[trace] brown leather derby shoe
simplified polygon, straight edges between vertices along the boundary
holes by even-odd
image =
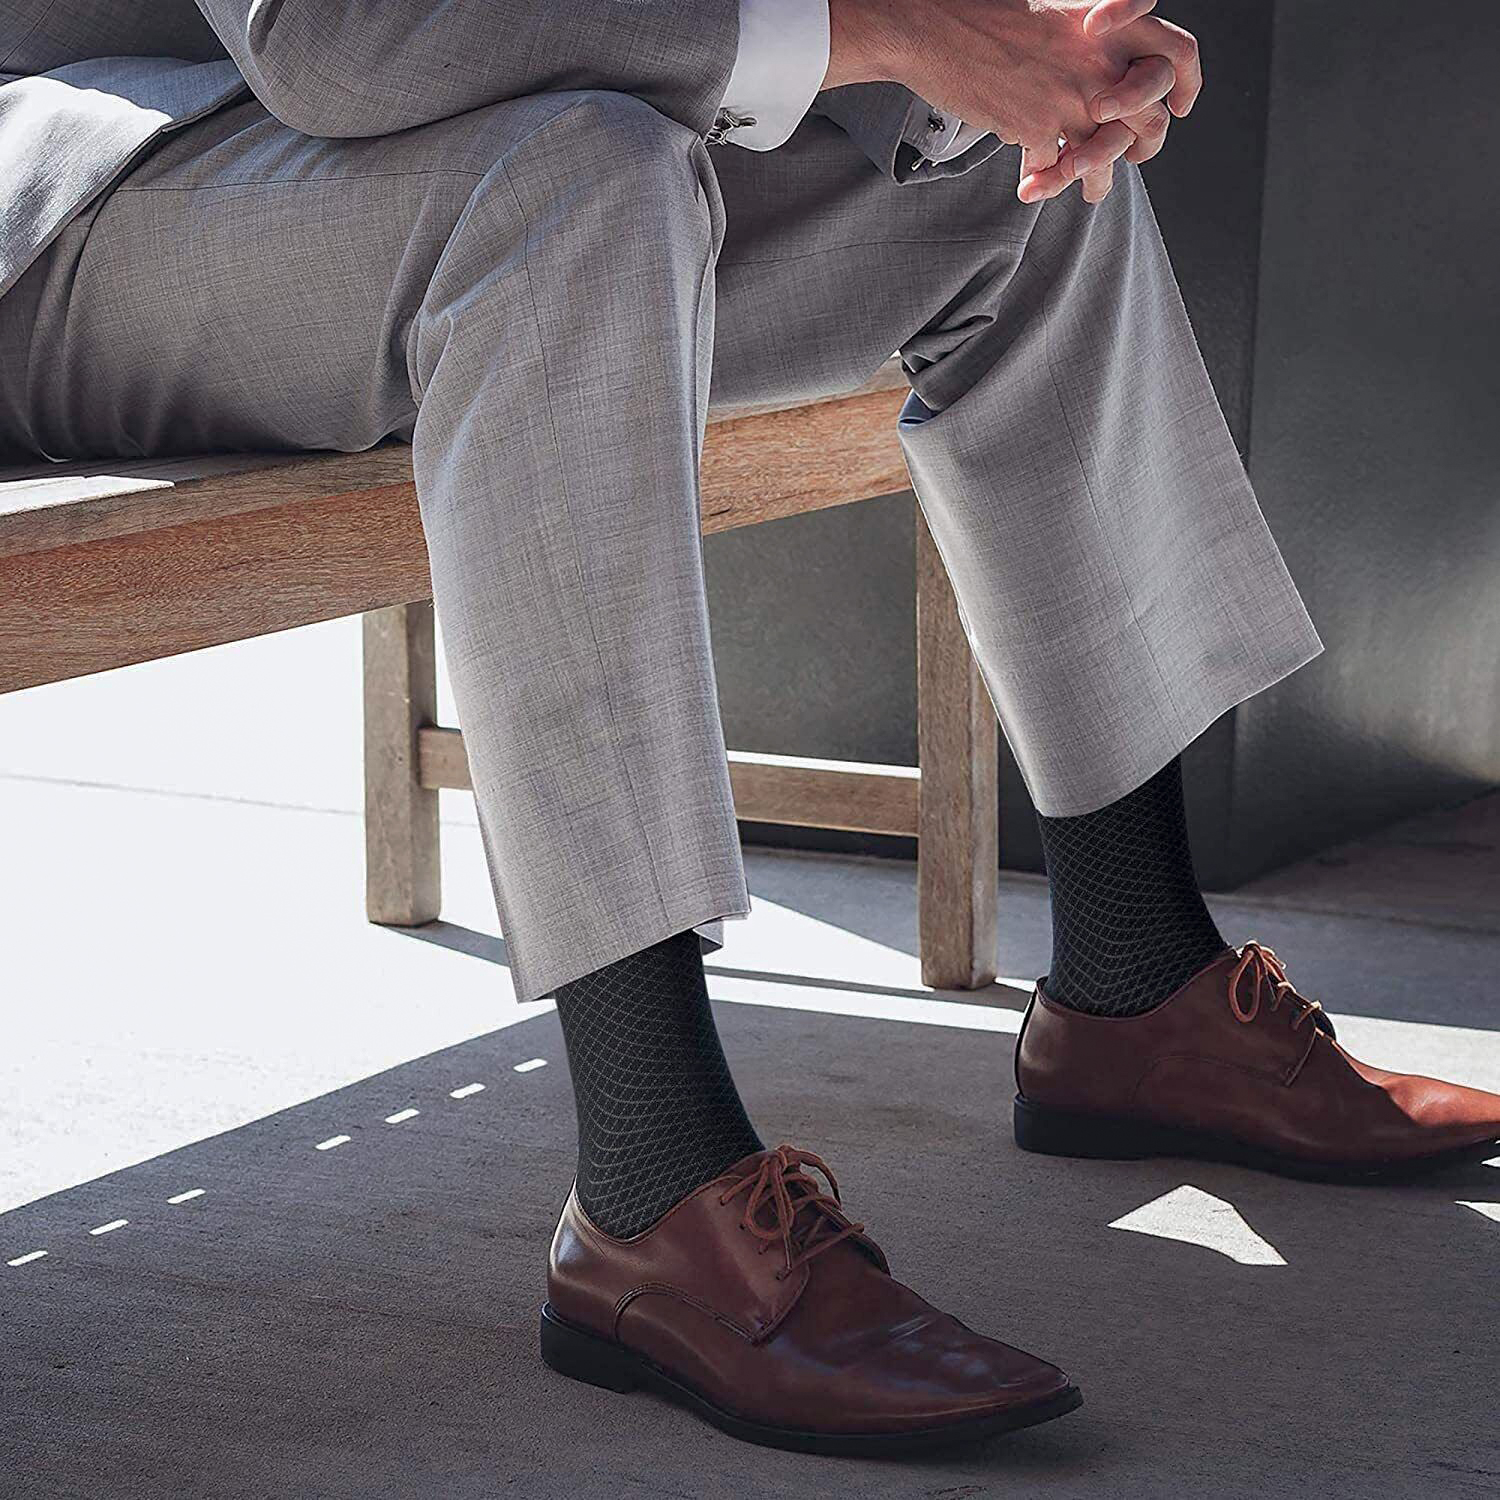
[[[554,1237],[540,1334],[543,1360],[560,1373],[615,1391],[650,1388],[679,1402],[731,1435],[770,1446],[827,1454],[878,1455],[985,1437],[1044,1422],[1080,1406],[1082,1397],[1060,1369],[970,1330],[891,1277],[884,1254],[841,1209],[836,1182],[818,1157],[785,1145],[749,1156],[683,1200],[652,1228],[626,1241],[602,1233],[571,1194]]]
[[[1423,1077],[1390,1073],[1359,1062],[1338,1044],[1332,1023],[1319,1004],[1296,993],[1273,950],[1251,941],[1241,951],[1228,950],[1157,1007],[1136,1017],[1108,1018],[1072,1012],[1050,1001],[1040,980],[1027,1012],[1016,1050],[1015,1134],[1021,1148],[1046,1154],[1122,1159],[1161,1155],[1227,1160],[1296,1176],[1352,1181],[1390,1178],[1489,1155],[1500,1138],[1500,1096]]]

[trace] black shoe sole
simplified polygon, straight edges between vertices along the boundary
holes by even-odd
[[[562,1320],[547,1303],[541,1310],[540,1341],[542,1359],[552,1370],[576,1380],[623,1394],[645,1388],[668,1398],[729,1435],[759,1445],[814,1454],[851,1457],[896,1456],[973,1442],[1037,1425],[1076,1410],[1082,1403],[1082,1393],[1072,1385],[1047,1400],[980,1418],[928,1428],[888,1433],[833,1433],[794,1429],[753,1422],[720,1408],[639,1354]]]
[[[1017,1146],[1026,1151],[1044,1155],[1107,1160],[1136,1160],[1160,1157],[1192,1158],[1246,1166],[1297,1179],[1335,1183],[1368,1184],[1410,1181],[1449,1167],[1480,1161],[1500,1151],[1500,1143],[1487,1142],[1412,1159],[1343,1163],[1331,1163],[1277,1153],[1224,1136],[1098,1114],[1076,1113],[1040,1107],[1017,1095],[1014,1104],[1014,1130]]]

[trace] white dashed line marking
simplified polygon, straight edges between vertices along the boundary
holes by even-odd
[[[466,1098],[483,1091],[485,1086],[481,1083],[472,1083],[450,1092],[450,1097],[457,1100]]]
[[[175,1195],[168,1198],[167,1202],[172,1205],[178,1205],[204,1195],[206,1190],[200,1188],[196,1188]]]
[[[98,1236],[112,1232],[127,1225],[129,1221],[123,1218],[111,1221],[89,1230],[90,1235]]]
[[[514,1066],[513,1071],[524,1074],[544,1067],[548,1064],[544,1058],[534,1058]]]
[[[392,1125],[399,1124],[418,1116],[420,1112],[415,1108],[407,1108],[385,1118],[385,1123]]]
[[[314,1149],[321,1151],[329,1150],[349,1142],[352,1138],[346,1134],[340,1134],[318,1143]]]
[[[44,1257],[49,1253],[45,1250],[36,1250],[8,1261],[7,1265],[11,1267],[20,1267]]]

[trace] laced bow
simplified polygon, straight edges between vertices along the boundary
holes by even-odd
[[[1274,1012],[1284,999],[1299,1010],[1293,1021],[1294,1030],[1310,1018],[1315,1018],[1322,1010],[1320,1002],[1306,998],[1298,993],[1286,976],[1285,966],[1272,949],[1254,941],[1249,941],[1243,947],[1239,960],[1229,977],[1228,992],[1231,1007],[1237,1020],[1245,1024],[1253,1022],[1259,1013],[1263,991],[1269,989],[1271,994],[1269,1009]],[[1251,976],[1249,1004],[1243,1005],[1240,998],[1242,976]]]
[[[718,1197],[723,1206],[741,1194],[747,1195],[740,1226],[761,1241],[760,1254],[780,1245],[787,1261],[775,1277],[782,1281],[800,1266],[844,1240],[864,1232],[863,1224],[851,1222],[842,1210],[836,1177],[819,1156],[784,1144],[766,1155],[758,1167]],[[813,1168],[827,1180],[827,1191],[806,1168]],[[767,1222],[762,1222],[762,1210],[768,1210]]]

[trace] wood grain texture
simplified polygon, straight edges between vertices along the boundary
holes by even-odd
[[[213,518],[50,550],[0,557],[0,693],[431,596],[431,583],[422,531],[408,491],[395,487]]]
[[[394,442],[360,453],[213,455],[178,459],[113,463],[107,461],[0,471],[0,557],[159,530],[190,522],[392,488],[409,490],[411,478],[410,448]]]
[[[738,820],[869,833],[911,836],[917,834],[919,807],[919,774],[915,767],[844,768],[796,763],[795,758],[742,757],[731,751],[728,760]]]
[[[702,530],[708,534],[862,500],[906,489],[909,481],[895,423],[904,399],[901,391],[882,391],[780,412],[725,421],[708,430],[701,465]]]
[[[997,972],[998,830],[998,723],[965,634],[947,571],[919,508],[916,516],[917,546],[918,742],[922,775],[918,843],[918,910],[923,983],[937,988],[976,989],[993,982]]]
[[[461,730],[429,724],[420,728],[417,738],[418,757],[417,773],[420,784],[427,788],[472,790],[472,779]]]
[[[434,612],[430,600],[367,612],[363,618],[364,757],[364,815],[366,846],[366,911],[370,922],[411,927],[437,919],[441,907],[439,793],[422,785],[418,773],[418,733],[437,717],[437,681]]]
[[[845,765],[786,757],[730,753],[728,758],[737,816],[741,820],[908,836],[918,834],[919,774],[915,767]],[[418,775],[422,785],[433,788],[468,789],[472,785],[461,730],[429,725],[418,730]]]

